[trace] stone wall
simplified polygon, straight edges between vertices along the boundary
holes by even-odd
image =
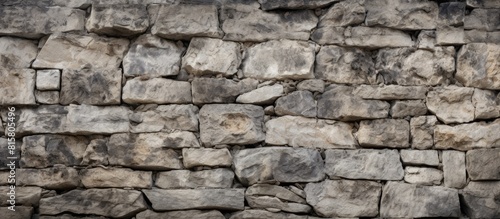
[[[404,218],[437,217],[500,218],[500,0],[437,1],[417,0],[238,0],[194,0],[179,2],[172,0],[5,0],[0,2],[0,99],[2,122],[0,128],[0,181],[1,217],[10,219],[95,218],[209,218],[213,219],[274,218],[301,219],[326,218]],[[15,212],[8,207],[14,184],[15,188]]]

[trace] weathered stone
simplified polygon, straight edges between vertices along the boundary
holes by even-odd
[[[254,45],[248,49],[244,58],[242,70],[245,77],[264,79],[309,79],[314,78],[313,70],[315,57],[315,52],[314,45],[311,43],[301,41],[283,40],[274,40]]]
[[[13,69],[18,68],[28,68],[31,66],[31,62],[35,59],[38,51],[37,47],[34,41],[27,40],[23,39],[8,37],[0,37],[0,58],[1,62],[0,66],[3,68]]]
[[[307,79],[309,80],[304,80],[298,83],[297,85],[297,89],[300,90],[308,90],[312,92],[318,92],[323,93],[325,89],[325,83],[323,80],[317,79]]]
[[[464,29],[473,29],[478,30],[491,31],[500,30],[500,9],[490,9],[476,8],[478,9],[473,9],[469,14],[465,16],[464,27]]]
[[[312,217],[305,215],[298,215],[287,213],[276,213],[265,210],[255,209],[245,209],[247,210],[237,212],[232,214],[229,219],[241,219],[260,218],[264,218],[283,219],[316,219]]]
[[[60,85],[61,75],[60,71],[56,69],[52,69],[54,70],[38,70],[36,73],[36,89],[39,90],[58,90],[60,89]]]
[[[131,217],[136,214],[136,213],[147,209],[146,201],[144,199],[140,191],[117,189],[111,188],[113,189],[98,189],[76,190],[72,190],[66,193],[52,197],[41,199],[39,211],[43,215],[56,215],[65,212],[70,212],[76,214],[90,214],[116,218],[126,218]]]
[[[87,19],[86,28],[89,32],[100,34],[115,36],[131,36],[145,32],[149,26],[149,22],[147,10],[147,5],[130,5],[122,4],[110,6],[111,5],[106,5],[92,4],[92,8],[89,19]]]
[[[245,185],[251,185],[257,183],[261,183],[277,181],[286,183],[289,182],[314,182],[324,179],[324,165],[321,157],[318,151],[312,149],[298,148],[272,147],[266,147],[264,148],[246,149],[235,152],[233,160],[235,173],[241,183]]]
[[[335,4],[331,7],[328,10],[320,19],[318,24],[318,28],[328,27],[328,28],[332,27],[349,26],[355,26],[363,23],[365,19],[365,0],[357,0],[353,1],[345,1]]]
[[[150,34],[146,34],[138,37],[134,43],[130,47],[123,60],[124,76],[141,76],[143,75],[153,77],[178,75],[181,61],[181,55],[185,49],[181,44],[175,44],[174,42],[166,40]]]
[[[304,10],[280,12],[266,12],[250,5],[237,4],[239,5],[226,5],[221,10],[222,29],[225,34],[224,39],[232,41],[256,41],[260,42],[269,40],[282,39],[308,40],[310,35],[310,31],[317,25],[318,19],[311,10]]]
[[[134,171],[130,169],[124,168],[116,168],[110,167],[106,168],[98,167],[97,168],[85,169],[81,170],[80,173],[81,181],[84,187],[89,188],[100,188],[119,187],[142,188],[151,188],[152,184],[152,172],[140,171]]]
[[[1,214],[3,218],[4,217],[11,219],[27,219],[32,218],[32,215],[34,211],[34,209],[33,207],[21,206],[16,206],[14,211],[11,210],[6,207],[4,207],[0,208],[0,216]]]
[[[247,202],[250,207],[254,209],[271,209],[269,208],[277,209],[281,211],[296,213],[307,213],[311,211],[311,207],[309,205],[305,204],[296,203],[290,202],[285,202],[276,197],[266,196],[245,196]]]
[[[121,69],[108,70],[104,69],[94,70],[96,69],[83,69],[81,70],[63,70],[61,84],[60,103],[64,105],[71,104],[109,105],[114,104],[120,104],[121,98],[121,92],[122,76]]]
[[[106,217],[100,216],[87,216],[80,217],[82,216],[77,216],[70,214],[61,214],[56,216],[52,216],[42,215],[37,218],[40,219],[107,219]]]
[[[466,154],[467,166],[467,172],[471,180],[500,180],[500,159],[498,159],[500,155],[500,148],[496,149],[481,149],[468,151]]]
[[[383,49],[378,52],[376,64],[377,73],[382,75],[386,84],[411,85],[437,85],[445,83],[452,75],[455,70],[455,51],[454,47],[435,47],[434,51],[420,50],[412,48]]]
[[[334,121],[312,119],[292,116],[283,116],[266,122],[266,143],[273,145],[287,145],[295,147],[322,148],[356,148],[357,143],[352,133],[352,126],[346,123]]]
[[[372,27],[356,26],[358,27],[346,28],[344,33],[345,39],[345,44],[348,46],[352,46],[372,48],[395,47],[410,47],[414,45],[414,43],[409,35],[402,31],[387,28],[377,27]]]
[[[123,57],[128,48],[129,43],[128,39],[109,38],[92,35],[80,35],[60,33],[52,34],[42,48],[32,66],[35,68],[48,68],[71,69],[94,68],[98,69],[100,68],[115,69],[119,68]]]
[[[457,71],[455,77],[458,81],[466,86],[488,89],[500,90],[500,74],[498,74],[498,69],[500,69],[500,62],[498,62],[498,58],[500,55],[500,45],[494,44],[476,43],[472,43],[463,46],[458,53],[457,58]]]
[[[19,206],[16,205],[31,206],[38,206],[41,197],[42,189],[38,187],[15,187],[15,191],[13,194],[12,192],[9,186],[3,186],[1,187],[0,188],[0,196],[1,200],[5,200],[6,201],[11,199],[9,198],[13,195],[15,196],[16,211],[17,211]],[[1,203],[5,205],[6,202]]]
[[[480,182],[470,181],[466,188],[462,191],[463,203],[464,203],[463,208],[464,212],[471,218],[496,218],[500,217],[500,203],[497,198],[500,194],[500,181],[490,181]]]
[[[275,85],[268,86],[264,86],[243,94],[237,97],[236,102],[241,103],[251,104],[262,105],[272,104],[278,98],[283,95],[284,91],[284,89],[283,85],[279,84],[275,84]]]
[[[312,33],[310,38],[315,42],[321,45],[325,45],[334,44],[341,45],[345,44],[345,35],[346,28],[344,27],[331,27],[325,26],[327,27],[322,27],[315,29]],[[357,41],[360,42],[362,41]]]
[[[225,76],[230,76],[237,72],[238,68],[240,65],[242,57],[240,52],[241,48],[239,44],[234,42],[219,40],[221,39],[203,38],[193,38],[190,42],[187,52],[182,61],[182,67],[188,72],[195,75],[214,75],[221,74]]]
[[[321,216],[330,217],[373,217],[378,215],[378,203],[382,187],[380,183],[367,181],[339,180],[326,180],[319,183],[308,183],[304,189],[307,195],[307,203],[314,207],[315,212]]]
[[[475,110],[474,115],[475,119],[489,119],[496,118],[500,117],[500,95],[495,94],[495,92],[488,90],[475,89],[472,98],[472,103],[474,104]]]
[[[338,85],[332,87],[321,95],[317,102],[318,113],[318,118],[333,119],[344,121],[351,121],[363,119],[368,119],[385,118],[388,116],[390,104],[384,101],[376,100],[365,100],[360,97],[352,95],[354,88],[352,87]]]
[[[275,112],[278,115],[288,115],[297,116],[312,117],[316,117],[317,108],[316,107],[316,102],[314,99],[313,94],[309,91],[295,91],[285,96],[280,98],[276,101]]]
[[[431,148],[434,144],[434,130],[437,123],[437,118],[434,116],[420,116],[411,118],[410,125],[411,141],[412,148],[419,149],[427,149]]]
[[[109,164],[108,159],[108,152],[107,143],[108,139],[107,138],[105,139],[96,139],[92,140],[85,150],[81,164],[81,165],[88,166],[97,166],[101,165],[106,166]]]
[[[436,32],[433,30],[421,30],[418,36],[417,43],[417,48],[419,49],[423,49],[434,50],[436,43]]]
[[[427,106],[429,110],[437,116],[437,118],[447,124],[452,123],[460,123],[469,122],[474,120],[474,113],[475,109],[471,99],[475,89],[462,87],[452,86],[445,87],[437,88],[429,92],[427,96]]]
[[[395,101],[391,107],[390,113],[393,119],[394,118],[401,118],[409,116],[418,116],[425,115],[427,112],[427,107],[424,101],[425,100],[411,100],[407,101]]]
[[[192,87],[193,103],[197,104],[210,103],[230,103],[235,102],[238,95],[254,90],[258,86],[258,81],[253,79],[245,79],[238,82],[229,79],[221,78],[195,78],[192,82]]]
[[[81,10],[68,8],[52,7],[14,6],[9,7],[0,7],[0,14],[2,14],[0,21],[0,35],[9,35],[30,38],[39,38],[45,35],[58,32],[80,31],[84,29],[85,12]]]
[[[495,0],[468,0],[466,1],[468,6],[476,8],[478,7],[481,8],[500,8],[500,2],[499,2]]]
[[[381,217],[460,217],[460,204],[457,190],[449,188],[433,186],[422,186],[397,182],[387,182],[383,188],[380,212]]]
[[[0,68],[0,93],[3,95],[0,95],[0,105],[36,105],[34,92],[35,88],[35,71],[30,69],[8,69]]]
[[[169,132],[175,130],[198,131],[198,107],[191,105],[162,105],[158,106],[155,106],[135,112],[131,116],[131,133],[152,132],[157,132],[164,131]]]
[[[35,91],[35,96],[37,103],[42,104],[59,104],[59,98],[60,96],[59,91],[37,91],[39,90]]]
[[[438,166],[440,162],[439,159],[438,155],[438,151],[434,150],[410,150],[406,149],[400,151],[401,159],[404,165],[419,165],[434,166]]]
[[[411,2],[400,0],[371,0],[365,2],[367,13],[365,22],[367,26],[381,26],[399,29],[411,30],[430,29],[435,29],[438,15],[438,5],[434,2],[426,0]]]
[[[21,143],[20,141],[9,141],[8,136],[4,136],[6,137],[0,137],[0,148],[4,149],[0,151],[0,170],[6,170],[10,171],[11,170],[9,169],[14,167],[19,168],[19,163],[15,161],[13,166],[12,163],[13,162],[12,158],[9,159],[8,157],[16,157],[16,158],[20,157],[21,153],[21,151],[17,149],[18,145],[22,144]],[[14,155],[10,153],[9,147],[12,148],[12,142],[16,148],[14,151]],[[6,176],[6,178],[4,178],[5,182],[6,182],[13,177]]]
[[[374,69],[374,64],[369,52],[356,48],[347,48],[336,46],[322,46],[316,57],[315,76],[320,79],[322,79],[337,83],[348,84],[374,84],[376,81],[376,75]]]
[[[207,146],[222,144],[253,144],[265,140],[265,135],[263,132],[263,126],[264,112],[262,107],[252,105],[234,104],[213,104],[211,105],[204,105],[200,111],[200,139],[203,144]]]
[[[436,44],[445,46],[448,45],[458,45],[465,44],[466,42],[465,32],[463,28],[464,27],[450,27],[446,26],[448,27],[439,27],[436,31]]]
[[[226,167],[231,166],[232,162],[232,158],[231,154],[227,148],[221,149],[216,149],[206,148],[198,149],[186,148],[182,150],[183,163],[186,168],[190,168],[198,166],[221,167]]]
[[[284,9],[310,9],[319,8],[335,2],[339,0],[319,0],[315,1],[299,0],[280,0],[276,1],[276,0],[272,1],[268,0],[259,0],[260,5],[263,10]]]
[[[68,166],[78,166],[82,161],[84,153],[90,141],[87,137],[81,136],[51,135],[31,135],[23,138],[23,143],[21,147],[22,155],[19,163],[21,167],[43,168],[60,164]]]
[[[285,201],[306,204],[306,200],[303,198],[297,195],[293,192],[292,191],[280,186],[265,184],[256,184],[247,188],[246,192],[245,193],[246,196],[273,196]]]
[[[358,150],[326,150],[325,166],[326,172],[331,178],[340,177],[351,179],[385,180],[399,180],[403,179],[404,173],[399,154],[396,150],[383,150],[362,149]]]
[[[54,189],[58,190],[71,189],[75,188],[79,185],[80,181],[77,170],[73,168],[62,166],[64,165],[55,165],[54,167],[42,169],[16,169],[16,184],[19,186],[36,186],[41,187],[47,189]]]
[[[146,197],[151,201],[153,209],[157,211],[177,210],[198,209],[209,209],[232,210],[244,210],[244,189],[191,189],[183,190],[185,189],[173,190],[153,189],[151,190],[142,190]]]
[[[116,134],[111,136],[108,143],[109,163],[111,165],[117,165],[139,169],[157,170],[180,169],[182,168],[182,164],[177,153],[173,150],[169,148],[173,141],[168,138],[164,139],[165,135],[158,135],[153,133],[151,134]]]
[[[462,2],[445,2],[439,4],[439,10],[438,19],[437,21],[440,26],[462,26],[464,22],[466,4]]]
[[[377,120],[365,120],[360,122],[360,126],[356,134],[360,145],[367,147],[379,147],[402,148],[406,148],[410,146],[409,142],[410,138],[410,129],[408,121],[403,119],[381,119]]]
[[[160,7],[157,18],[151,29],[152,34],[165,38],[172,39],[176,39],[189,40],[193,37],[209,37],[218,38],[222,37],[223,33],[219,28],[219,23],[217,7],[214,5],[169,5],[165,4]]]
[[[423,86],[409,86],[387,85],[382,86],[374,85],[358,85],[353,92],[354,95],[359,96],[364,99],[394,100],[406,100],[404,99],[412,100],[425,99],[428,89]]]
[[[443,180],[443,172],[440,170],[434,168],[420,167],[413,167],[409,166],[405,168],[405,174],[404,181],[412,184],[429,185],[440,185],[442,180]]]
[[[191,95],[191,84],[188,82],[180,81],[176,81],[168,79],[162,78],[154,78],[147,80],[143,80],[140,78],[133,78],[135,79],[128,80],[123,88],[123,93],[122,98],[125,103],[132,104],[157,103],[157,104],[174,103],[191,103],[192,98]]]
[[[465,162],[466,164],[465,154],[464,152],[449,150],[444,150],[442,153],[442,159],[444,178],[444,186],[452,188],[463,188],[467,184],[466,169]]]
[[[486,31],[470,30],[466,30],[465,33],[465,43],[487,43],[496,44],[500,43],[500,31],[491,31],[493,32]]]
[[[500,147],[500,137],[497,132],[500,128],[500,118],[490,123],[481,122],[451,126],[443,125],[437,125],[434,131],[434,137],[435,147],[438,149],[452,149],[464,151],[476,148]]]
[[[179,211],[159,212],[155,212],[150,210],[146,210],[136,215],[136,219],[149,219],[153,218],[160,219],[166,219],[170,218],[181,219],[225,219],[224,215],[220,212],[216,210],[203,211],[199,210],[191,210]]]
[[[165,189],[202,188],[231,188],[234,178],[234,174],[232,170],[223,168],[217,168],[219,169],[204,170],[200,171],[178,170],[174,170],[166,172],[161,172],[156,175],[155,186]]]

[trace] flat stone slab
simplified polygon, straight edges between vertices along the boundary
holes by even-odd
[[[257,88],[258,82],[257,80],[248,78],[237,82],[233,80],[222,78],[194,78],[191,84],[192,88],[193,104],[220,103],[234,103],[236,99],[239,95],[244,93],[249,92]],[[214,92],[215,89],[218,92]]]
[[[155,182],[155,186],[165,189],[185,189],[194,188],[192,189],[201,188],[230,188],[233,184],[234,177],[234,173],[231,169],[223,168],[215,168],[217,169],[203,170],[199,171],[181,170],[175,170],[157,173]]]
[[[437,25],[438,11],[438,4],[432,1],[422,0],[424,1],[411,2],[400,0],[372,0],[366,1],[365,5],[367,12],[365,22],[367,26],[381,26],[399,29],[410,30],[431,29],[435,29]]]
[[[191,103],[192,99],[191,92],[191,85],[189,82],[170,80],[172,79],[158,78],[154,78],[146,80],[142,80],[141,78],[134,78],[127,81],[123,89],[123,93],[122,98],[125,103],[132,104],[144,104],[151,103],[162,104],[173,103],[177,104],[184,103]]]
[[[463,123],[473,121],[475,116],[475,109],[474,105],[472,101],[472,96],[474,92],[474,89],[465,87],[447,86],[448,87],[437,88],[427,94],[427,99],[426,103],[429,110],[437,116],[437,118],[447,124],[454,123]]]
[[[500,217],[500,204],[497,198],[500,194],[500,181],[486,181],[480,182],[472,181],[463,189],[462,194],[464,202],[463,209],[469,217],[474,218],[495,218]]]
[[[392,100],[417,100],[426,98],[426,94],[429,89],[424,86],[409,86],[387,85],[382,86],[374,85],[358,85],[353,92],[353,94],[359,96],[364,99]]]
[[[151,202],[154,210],[159,211],[177,210],[198,209],[202,209],[235,210],[244,210],[244,189],[181,189],[175,190],[153,189],[151,190],[141,190]]]
[[[386,147],[395,148],[408,148],[410,145],[410,126],[408,121],[403,119],[380,119],[378,120],[365,120],[360,122],[359,128],[357,133],[356,133],[359,143],[362,147],[369,147],[382,148]]]
[[[215,210],[189,210],[177,211],[159,212],[155,212],[151,210],[147,210],[137,214],[136,217],[138,219],[162,218],[188,219],[201,219],[205,218],[214,219],[225,219],[224,215],[219,211]]]
[[[73,189],[79,186],[80,180],[77,169],[72,168],[61,165],[57,165],[49,168],[39,169],[16,169],[16,186],[34,186],[41,187],[45,189],[60,190],[64,190]]]
[[[487,89],[500,90],[500,73],[499,75],[500,64],[498,61],[498,56],[500,56],[500,45],[489,43],[491,44],[483,43],[470,43],[462,47],[458,53],[457,58],[457,71],[455,77],[458,81],[466,86]]]
[[[151,188],[152,184],[152,172],[142,171],[135,171],[131,169],[125,168],[119,168],[107,167],[109,168],[95,167],[97,168],[84,169],[79,172],[83,186],[87,188],[129,188]]]
[[[113,105],[120,104],[121,100],[122,80],[122,73],[121,69],[105,70],[107,69],[99,70],[81,69],[83,70],[63,70],[61,82],[60,103],[64,105],[73,104],[105,105]]]
[[[464,151],[479,148],[500,147],[500,135],[498,135],[498,130],[500,130],[500,118],[489,123],[479,122],[452,126],[444,125],[437,125],[434,131],[434,141],[436,149],[452,149]]]
[[[159,131],[170,132],[175,130],[190,131],[199,131],[198,112],[199,110],[197,106],[191,104],[185,105],[170,104],[168,105],[150,106],[132,113],[130,120],[131,124],[130,128],[132,133],[153,132],[161,132]]]
[[[115,36],[124,36],[124,37],[136,35],[145,32],[149,26],[149,22],[147,9],[147,5],[133,4],[135,5],[114,5],[111,7],[107,5],[92,4],[92,8],[89,19],[87,19],[86,28],[89,32],[106,35]]]

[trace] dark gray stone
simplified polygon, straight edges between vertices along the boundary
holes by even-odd
[[[466,153],[466,158],[467,172],[471,180],[500,180],[500,148],[495,149],[487,149],[471,150]]]
[[[244,93],[248,92],[257,88],[258,82],[257,80],[249,79],[245,79],[241,81],[237,82],[228,79],[222,78],[195,78],[192,82],[192,88],[193,102],[194,104],[215,103],[232,103],[236,101],[237,96]]]
[[[60,103],[64,105],[73,104],[107,105],[120,104],[121,100],[122,78],[122,74],[121,69],[107,70],[97,70],[83,69],[81,70],[64,70],[62,74],[61,84]]]
[[[500,218],[500,201],[497,199],[500,195],[500,181],[487,181],[481,182],[471,181],[463,190],[461,195],[463,202],[463,210],[469,217],[474,218]]]
[[[124,37],[136,35],[145,32],[149,26],[149,22],[147,10],[147,5],[133,4],[135,5],[127,5],[123,4],[110,6],[111,5],[105,5],[93,4],[91,12],[86,24],[86,29],[90,32],[107,35],[116,36],[124,36]]]
[[[317,108],[316,107],[316,102],[314,99],[313,94],[309,91],[296,91],[287,95],[276,100],[275,113],[278,115],[288,115],[310,117],[316,117]]]

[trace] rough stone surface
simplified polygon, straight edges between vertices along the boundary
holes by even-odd
[[[412,100],[425,99],[428,89],[423,86],[409,86],[387,85],[383,86],[371,85],[359,85],[353,92],[354,95],[359,96],[364,99],[390,100]]]
[[[467,184],[466,165],[466,160],[465,153],[458,151],[447,150],[442,152],[442,159],[444,179],[444,186],[452,188],[463,188]]]
[[[97,70],[84,69],[80,70],[63,70],[61,84],[60,103],[64,105],[73,104],[107,105],[120,104],[121,100],[121,92],[122,76],[121,69],[107,70]]]
[[[161,172],[156,175],[155,186],[165,189],[172,189],[205,188],[231,188],[234,178],[234,174],[232,170],[223,168],[217,168],[219,169],[204,170],[200,171],[178,170],[174,170],[166,172]]]
[[[500,90],[500,74],[498,74],[498,70],[500,67],[500,62],[498,62],[498,58],[500,55],[500,45],[494,44],[476,43],[472,43],[463,46],[458,53],[457,58],[457,71],[455,77],[458,81],[466,86],[488,89]]]
[[[471,14],[466,15],[464,21],[464,29],[471,29],[478,30],[491,31],[500,30],[500,9],[484,9],[476,8],[478,9],[474,9],[469,13]]]
[[[346,123],[333,121],[312,119],[293,116],[283,116],[266,122],[266,143],[273,145],[288,145],[294,147],[323,148],[356,148],[357,143],[353,135],[352,126]]]
[[[470,217],[475,218],[495,218],[500,217],[500,203],[497,198],[500,194],[500,182],[496,181],[492,181],[478,182],[472,181],[463,189],[462,195],[464,202],[464,210]]]
[[[235,213],[230,216],[230,219],[241,219],[260,218],[264,218],[283,219],[316,219],[314,218],[309,216],[292,214],[288,213],[279,213],[271,212],[266,210],[254,209],[246,209],[248,210],[240,211]]]
[[[361,149],[359,150],[326,150],[325,166],[326,172],[331,178],[340,177],[351,179],[385,180],[402,180],[404,173],[399,154],[396,150],[383,150]]]
[[[146,5],[114,5],[113,7],[109,7],[109,5],[104,5],[92,4],[92,10],[86,24],[86,29],[90,32],[107,35],[116,36],[131,36],[145,32],[149,26],[149,22]]]
[[[408,121],[401,119],[381,119],[379,120],[369,120],[361,121],[358,131],[356,134],[358,138],[359,144],[363,147],[379,147],[402,148],[406,148],[410,146],[410,129]]]
[[[356,26],[358,27],[347,28],[344,33],[345,39],[345,44],[348,46],[352,46],[372,48],[393,47],[402,47],[413,46],[414,43],[409,35],[402,31],[387,28],[377,27],[372,27]]]
[[[304,189],[307,195],[307,202],[314,207],[315,212],[321,216],[332,217],[375,217],[378,213],[378,203],[382,188],[380,183],[365,181],[341,180],[326,180],[319,183],[308,183]]]
[[[26,219],[31,218],[32,215],[34,211],[34,209],[33,207],[21,206],[16,206],[15,209],[17,211],[13,211],[9,209],[6,207],[0,208],[0,214],[4,217],[12,219]]]
[[[461,27],[450,27],[446,26],[448,27],[441,27],[437,29],[436,34],[436,44],[439,45],[457,45],[465,44],[465,32],[463,28]]]
[[[175,130],[194,131],[198,131],[198,107],[191,105],[177,105],[174,104],[170,105],[163,105],[144,108],[131,114],[130,119],[131,124],[130,128],[132,133],[151,132],[157,132],[162,131],[169,132]]]
[[[306,204],[306,200],[304,198],[299,196],[290,190],[280,186],[265,184],[256,184],[247,188],[246,192],[245,193],[246,196],[270,196],[275,197],[288,202]]]
[[[401,159],[404,165],[419,165],[434,166],[438,166],[440,162],[439,159],[438,155],[438,151],[434,150],[410,150],[406,149],[400,151]]]
[[[500,155],[500,148],[496,149],[482,149],[467,151],[466,156],[467,172],[471,180],[500,180],[500,159],[498,159]]]
[[[275,85],[268,86],[264,86],[248,92],[242,94],[236,98],[236,102],[239,103],[251,104],[262,105],[272,104],[278,98],[283,95],[284,91],[284,89],[283,85],[279,84],[275,84]]]
[[[179,72],[181,61],[181,55],[185,49],[181,44],[177,44],[171,41],[165,40],[153,35],[147,34],[138,37],[130,47],[126,55],[124,56],[123,60],[124,76],[148,76],[153,77],[177,75]]]
[[[194,37],[203,37],[201,36],[217,38],[222,37],[222,33],[219,27],[219,22],[217,9],[215,5],[167,5],[165,4],[160,7],[156,20],[151,29],[152,34],[165,38],[170,39],[188,40]]]
[[[388,182],[383,188],[380,212],[381,217],[460,217],[460,204],[457,190],[443,187],[431,186],[420,186],[412,184],[408,184],[399,182]]]
[[[451,126],[443,125],[437,125],[434,131],[434,141],[436,149],[454,149],[463,151],[478,148],[500,147],[500,137],[497,132],[500,128],[500,118],[490,123],[481,122]]]
[[[439,11],[438,18],[437,22],[439,26],[462,26],[464,23],[465,12],[466,4],[462,2],[445,2],[440,4],[439,5]]]
[[[475,114],[474,112],[475,119],[489,119],[496,118],[500,117],[500,95],[497,95],[494,91],[488,90],[475,89],[472,98],[472,102],[475,108]]]
[[[224,105],[220,104],[214,104],[210,105],[205,105],[201,108],[199,116],[200,118],[200,139],[203,144],[207,146],[222,144],[253,144],[265,140],[265,135],[263,132],[263,124],[264,110],[260,107],[252,105],[236,104],[228,104]]]
[[[51,168],[37,169],[16,169],[16,184],[19,186],[36,186],[41,187],[47,189],[57,189],[61,190],[66,189],[74,189],[79,185],[80,181],[77,170],[73,168],[62,166],[64,165],[57,165]]]
[[[323,46],[316,56],[315,75],[318,78],[337,83],[348,84],[374,84],[376,81],[376,74],[373,61],[370,53],[358,48],[350,48],[335,46]]]
[[[17,205],[30,206],[38,206],[41,197],[42,191],[42,189],[38,187],[16,187],[15,190],[15,204]],[[10,187],[8,186],[1,186],[0,189],[0,197],[1,199],[6,201],[10,199],[10,197],[9,193],[12,193]],[[16,213],[17,211],[19,206],[16,206]],[[1,207],[6,209],[8,208],[6,207]]]
[[[243,62],[242,70],[245,77],[248,77],[260,79],[309,79],[314,78],[313,68],[315,54],[315,50],[313,44],[308,42],[287,40],[274,40],[254,45],[247,50]]]
[[[312,92],[318,92],[323,93],[325,89],[325,83],[323,80],[317,79],[307,79],[309,80],[304,80],[298,83],[297,85],[297,89],[300,90],[308,90]]]
[[[281,211],[296,213],[308,213],[311,211],[311,207],[309,205],[305,204],[296,203],[283,201],[276,197],[268,196],[253,196],[245,195],[245,198],[249,206],[254,209],[277,209]]]
[[[35,59],[38,51],[37,47],[34,41],[16,38],[10,37],[0,37],[0,59],[2,62],[0,65],[3,68],[13,69],[16,68],[28,68],[31,66],[31,62]],[[1,18],[4,19],[4,17]]]
[[[108,139],[104,139],[96,139],[92,140],[85,150],[81,164],[82,165],[96,166],[101,165],[107,165],[109,164],[108,159],[108,152],[107,143]]]
[[[427,112],[427,107],[424,101],[422,100],[412,100],[408,101],[395,101],[391,107],[390,113],[393,119],[394,118],[403,118],[409,116],[418,116],[425,115]]]
[[[119,67],[124,55],[128,48],[129,43],[128,39],[109,38],[92,35],[80,35],[60,33],[52,34],[42,48],[32,66],[36,68],[52,68],[67,69],[98,68],[116,69]]]
[[[276,181],[285,183],[290,182],[315,182],[324,179],[324,165],[321,157],[318,151],[312,149],[298,148],[268,147],[262,148],[248,149],[236,151],[233,157],[233,162],[235,173],[241,183],[245,185],[251,185],[257,183],[263,183]]]
[[[179,81],[175,81],[170,79],[160,78],[154,78],[147,80],[143,80],[140,78],[133,78],[135,79],[128,80],[123,88],[123,93],[122,98],[125,103],[134,104],[154,103],[158,104],[173,103],[179,104],[180,103],[191,103],[192,98],[191,95],[191,84],[188,82]]]
[[[220,212],[216,210],[203,211],[199,210],[191,210],[179,211],[159,212],[155,212],[150,210],[146,210],[136,215],[136,219],[148,219],[152,218],[165,219],[169,218],[184,219],[225,219],[224,215]]]
[[[146,210],[147,206],[142,194],[138,191],[118,189],[89,189],[85,190],[73,190],[63,194],[52,197],[40,199],[40,214],[47,215],[55,215],[65,212],[69,212],[77,214],[91,214],[100,215],[108,217],[130,217],[141,211]]]
[[[438,12],[438,5],[434,2],[425,0],[421,1],[410,2],[401,0],[370,0],[365,3],[367,10],[366,18],[365,22],[367,26],[383,26],[398,29],[412,30],[425,29],[435,29],[436,27]]]
[[[476,7],[485,8],[500,8],[500,2],[493,0],[467,0],[467,5],[476,8]]]
[[[238,82],[231,80],[223,78],[195,78],[192,82],[192,88],[193,102],[194,104],[215,103],[230,103],[234,102],[239,95],[244,93],[249,92],[257,88],[258,81],[253,79],[245,79]]]
[[[244,189],[191,189],[185,190],[183,189],[173,190],[153,189],[151,190],[142,190],[146,197],[151,201],[153,209],[159,211],[176,210],[199,209],[209,209],[232,210],[244,210]]]
[[[58,91],[40,91],[36,90],[35,92],[35,96],[37,103],[42,104],[59,104],[60,94],[60,92]]]
[[[53,69],[55,70],[38,70],[36,73],[36,89],[39,90],[59,90],[60,86],[61,74],[59,70]]]
[[[469,122],[474,120],[474,116],[475,108],[472,102],[472,96],[474,92],[474,89],[470,88],[451,86],[446,87],[437,88],[429,92],[427,96],[427,106],[430,112],[434,113],[437,117],[440,120],[447,124],[452,123],[460,123]]]
[[[231,166],[232,162],[232,158],[231,154],[227,148],[221,149],[201,148],[203,149],[192,149],[188,148],[182,150],[183,163],[186,168],[190,168],[198,166],[221,167],[226,167]]]
[[[260,5],[263,10],[284,9],[301,9],[305,8],[310,9],[317,8],[328,5],[329,4],[337,1],[339,0],[319,0],[315,1],[299,0],[280,0],[276,1],[276,0],[272,1],[268,0],[259,0]]]
[[[35,87],[35,71],[30,69],[8,69],[0,68],[0,93],[2,94],[0,97],[0,105],[35,105],[35,97],[34,93]]]
[[[316,106],[316,102],[314,99],[313,94],[309,91],[296,91],[278,99],[277,100],[275,106],[275,113],[278,115],[288,115],[308,117],[316,117],[317,110]]]
[[[133,171],[132,169],[122,168],[114,168],[110,167],[108,168],[96,167],[98,168],[85,169],[80,171],[81,181],[84,187],[89,188],[102,188],[115,187],[146,188],[150,188],[152,185],[152,172],[140,171]]]
[[[443,171],[434,168],[422,167],[413,167],[409,166],[405,168],[405,174],[404,181],[412,184],[427,185],[440,185],[442,180],[443,180]]]
[[[419,149],[428,149],[433,147],[434,143],[434,130],[437,123],[437,118],[434,116],[420,116],[411,118],[410,124],[411,142],[412,148]]]

